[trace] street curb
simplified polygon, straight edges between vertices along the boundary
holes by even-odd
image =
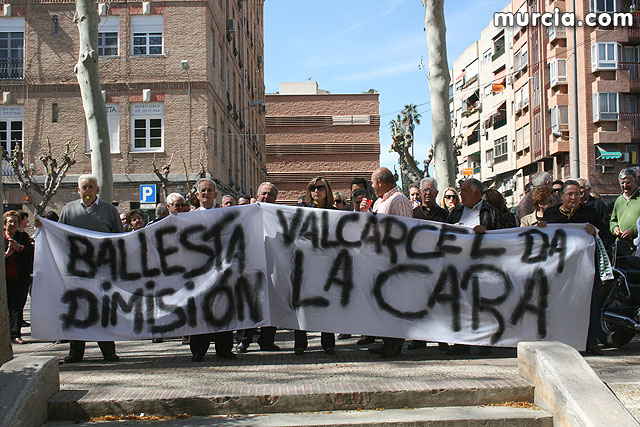
[[[372,383],[347,383],[333,386],[331,391],[312,385],[288,387],[262,386],[253,390],[232,390],[228,387],[204,391],[190,396],[186,395],[170,398],[155,395],[148,398],[142,397],[134,399],[105,399],[103,395],[92,397],[81,391],[60,391],[49,403],[49,420],[81,420],[96,416],[138,414],[143,412],[147,414],[178,415],[184,413],[195,415],[222,415],[307,412],[366,409],[387,409],[417,407],[468,406],[504,403],[508,401],[532,401],[534,394],[533,387],[524,381],[490,380],[466,380],[450,380],[397,383],[389,387],[379,387]]]
[[[20,356],[6,363],[0,367],[0,427],[22,427],[41,426],[47,419],[47,401],[59,391],[59,374],[57,358],[44,356]]]
[[[605,384],[601,381],[579,353],[574,348],[559,342],[520,342],[518,346],[518,372],[525,379],[535,385],[535,404],[554,414],[554,426],[574,426],[579,427],[608,425],[622,427],[640,425]]]

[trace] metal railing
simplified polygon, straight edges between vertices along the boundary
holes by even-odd
[[[640,113],[620,113],[620,120],[628,123],[628,128],[631,134],[632,141],[636,143],[640,141]]]
[[[640,88],[640,63],[634,62],[618,62],[618,70],[627,70],[629,74],[630,85],[632,89],[636,89]]]
[[[13,79],[24,79],[24,63],[23,58],[0,58],[0,79],[4,80]]]

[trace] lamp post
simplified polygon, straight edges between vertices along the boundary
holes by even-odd
[[[181,63],[182,69],[186,71],[188,82],[188,87],[189,109],[189,114],[188,112],[189,120],[189,134],[188,138],[189,158],[189,166],[192,167],[192,137],[191,133],[192,129],[192,103],[191,90],[190,71],[189,73],[190,68],[190,64],[188,60],[182,60]]]

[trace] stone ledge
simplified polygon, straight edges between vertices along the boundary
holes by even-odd
[[[559,342],[521,342],[518,346],[518,373],[535,386],[534,401],[537,405],[554,414],[554,426],[603,426],[608,425],[622,427],[640,425],[631,415],[612,392],[599,378],[578,352],[574,348]]]
[[[49,399],[59,391],[59,378],[58,361],[56,357],[34,356],[20,356],[0,366],[0,427],[17,426],[21,427],[40,426],[47,420],[47,408]]]

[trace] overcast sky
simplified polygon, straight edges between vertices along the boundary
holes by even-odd
[[[320,88],[335,93],[360,93],[372,88],[379,91],[381,123],[380,134],[381,146],[381,163],[392,169],[397,163],[397,154],[389,152],[391,140],[388,122],[395,117],[406,104],[416,104],[422,116],[421,124],[416,130],[416,158],[421,163],[431,146],[431,121],[427,71],[420,69],[421,63],[427,64],[427,49],[424,28],[424,9],[420,0],[266,0],[264,25],[265,35],[265,83],[267,93],[277,92],[281,82],[316,80]],[[470,44],[479,39],[481,31],[491,23],[493,13],[504,8],[509,2],[505,0],[445,0],[449,69],[453,62]]]

